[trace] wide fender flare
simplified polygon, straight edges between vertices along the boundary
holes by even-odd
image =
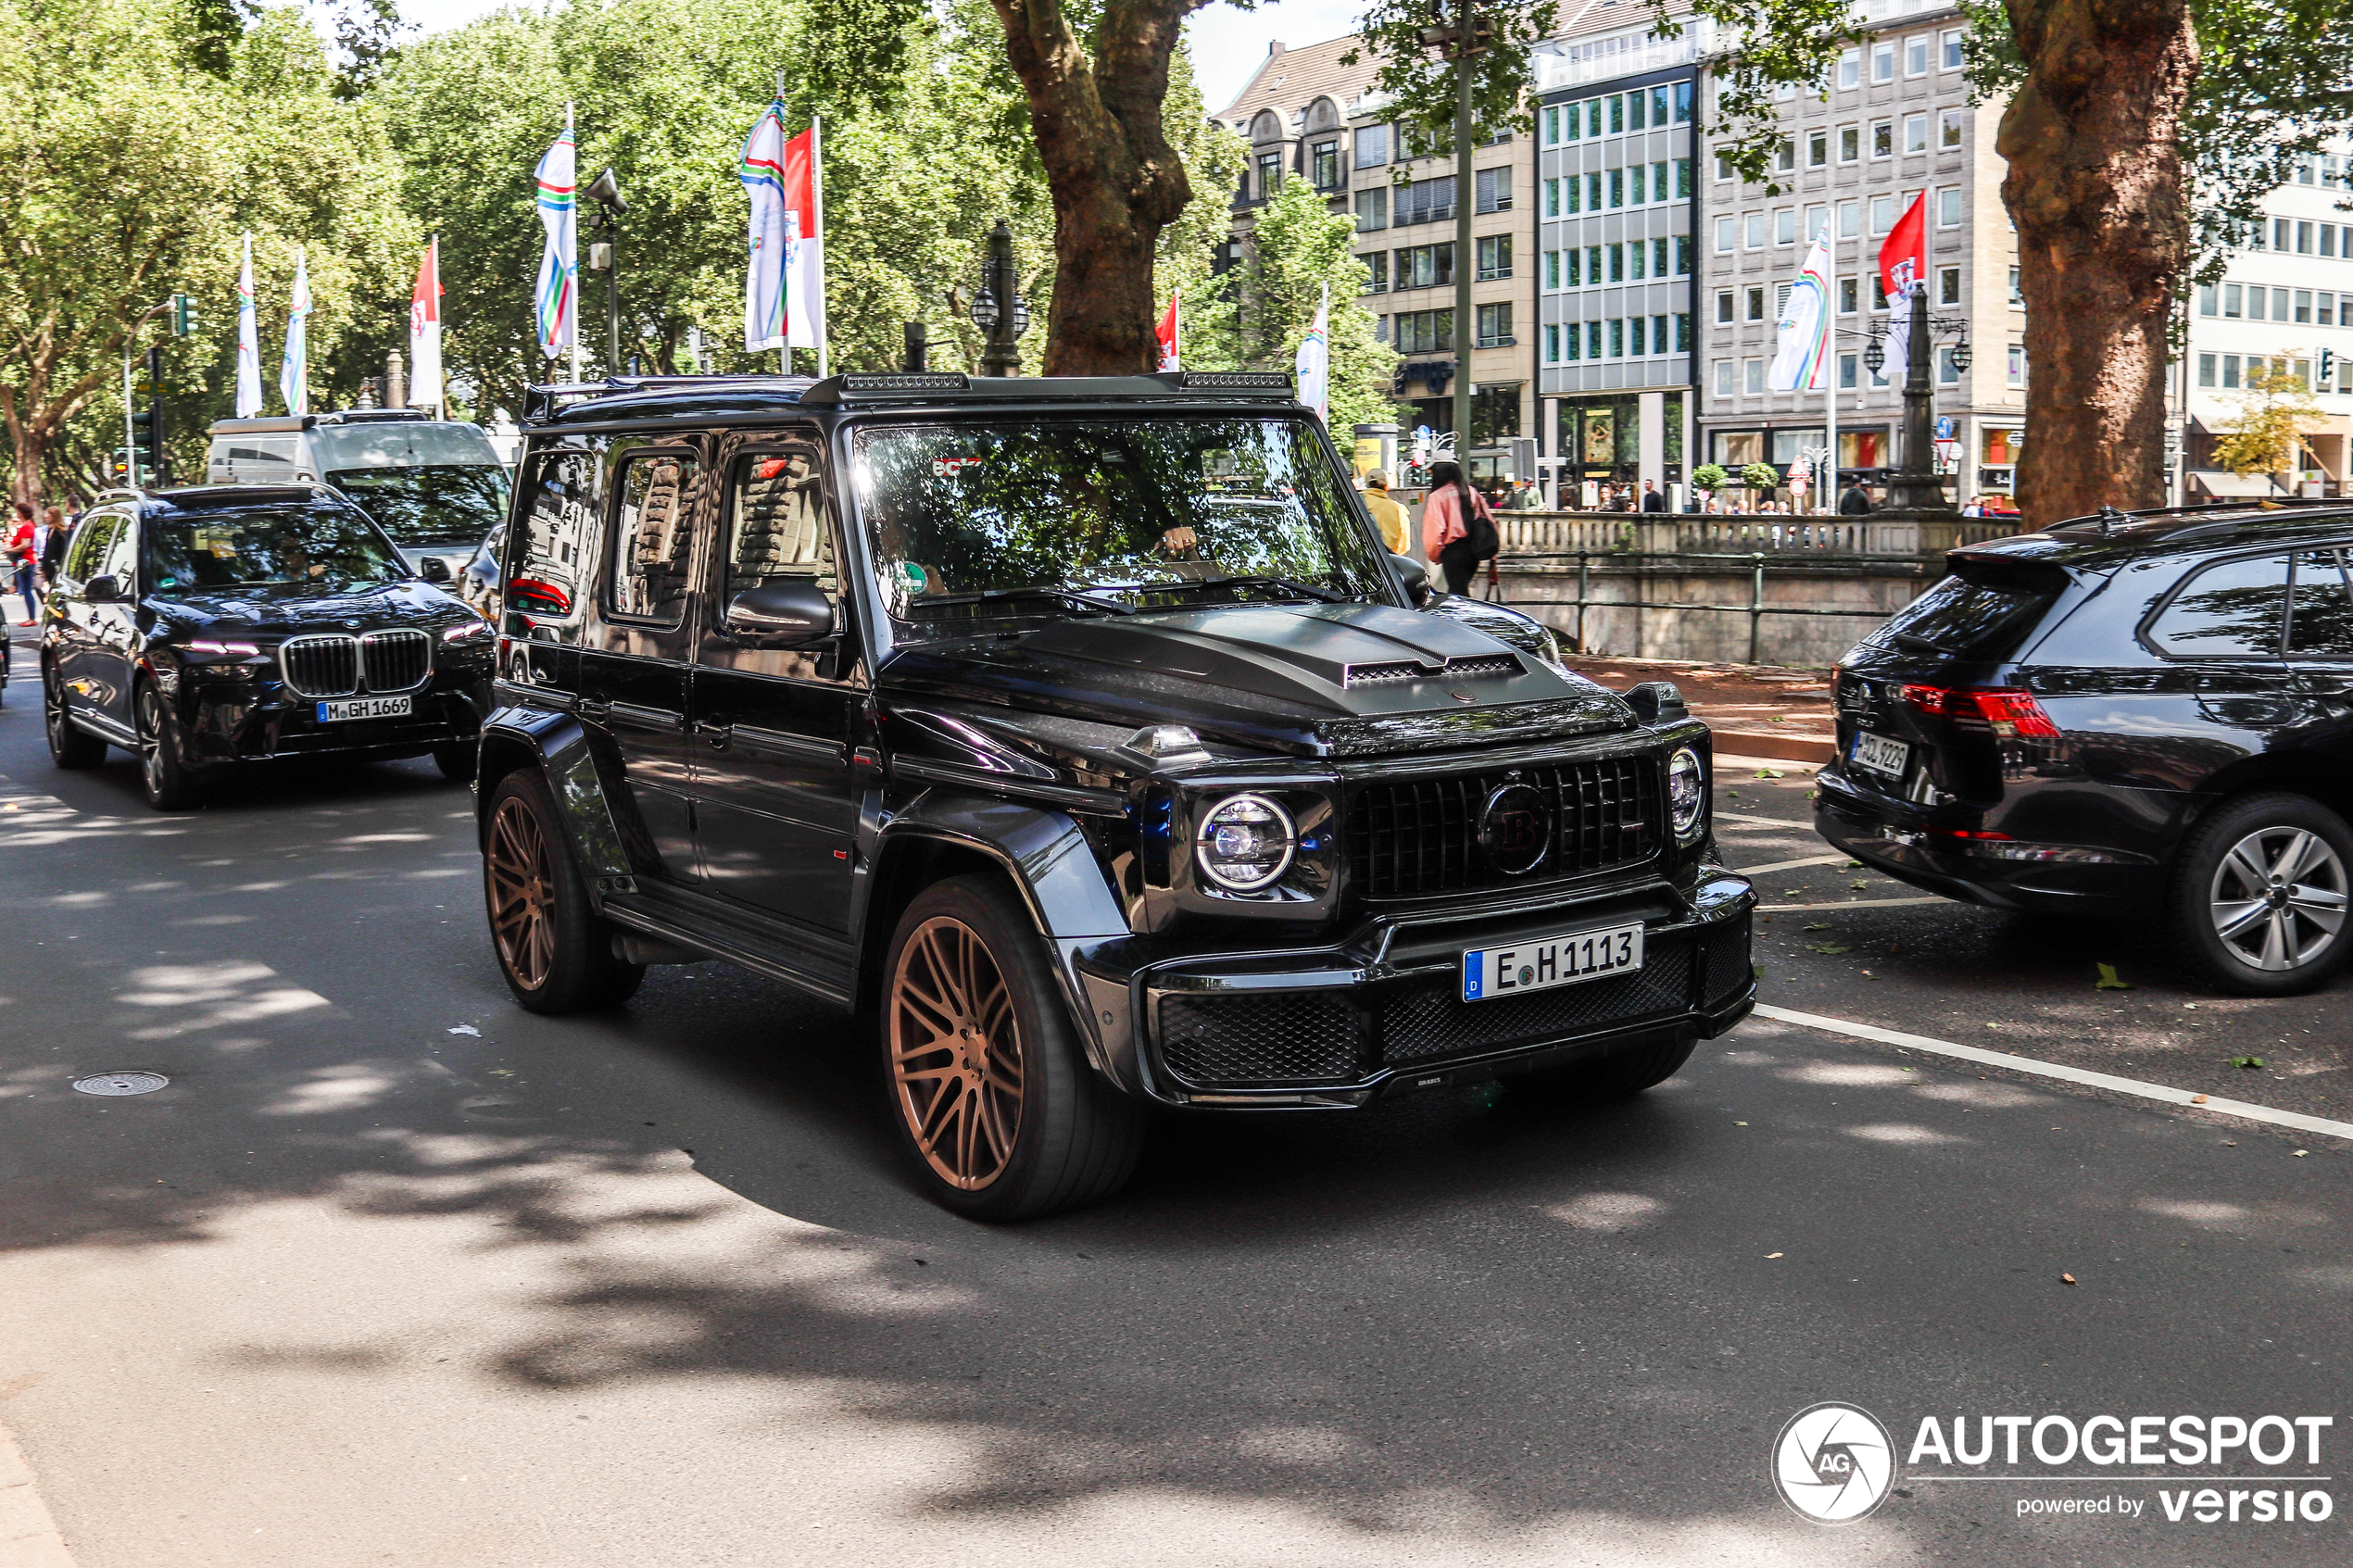
[[[937,788],[926,791],[892,817],[880,832],[876,859],[887,865],[893,849],[918,838],[947,842],[977,853],[999,863],[1026,904],[1052,957],[1054,972],[1087,1047],[1089,1062],[1117,1085],[1133,1087],[1135,1069],[1124,994],[1116,1010],[1097,1008],[1076,960],[1083,952],[1131,935],[1125,909],[1095,850],[1069,811]],[[1098,1014],[1114,1010],[1108,1021]]]
[[[488,829],[487,809],[497,780],[519,768],[535,768],[548,785],[577,866],[596,896],[633,889],[631,866],[584,727],[569,714],[505,709],[489,715],[482,728],[477,805],[477,843],[481,844]]]

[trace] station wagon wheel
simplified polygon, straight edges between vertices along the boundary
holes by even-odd
[[[160,691],[152,681],[142,678],[134,690],[133,713],[143,791],[150,805],[159,810],[180,810],[195,804],[196,787],[180,757],[177,727]]]
[[[2239,797],[2215,808],[2184,839],[2174,872],[2170,911],[2176,946],[2205,980],[2219,989],[2250,995],[2285,995],[2315,988],[2343,964],[2353,947],[2353,829],[2337,813],[2308,796],[2278,792]]]
[[[926,1190],[945,1206],[977,1219],[1003,1221],[1033,1217],[1097,1200],[1125,1183],[1141,1148],[1143,1111],[1091,1067],[1033,917],[1006,884],[992,876],[969,874],[935,884],[919,894],[900,917],[883,972],[877,1034],[890,1119]]]
[[[77,728],[68,716],[63,688],[53,669],[44,669],[43,683],[45,735],[55,764],[61,769],[77,770],[91,768],[104,760],[107,743]]]
[[[506,774],[490,794],[482,833],[485,905],[494,952],[510,991],[526,1010],[542,1014],[562,1014],[625,1001],[642,984],[646,967],[622,959],[614,950],[615,932],[591,905],[583,878],[571,855],[549,788],[534,769]]]

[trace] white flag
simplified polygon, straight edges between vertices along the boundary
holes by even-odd
[[[749,197],[749,248],[745,293],[745,339],[748,351],[777,349],[786,347],[786,270],[788,241],[785,178],[784,106],[779,98],[769,106],[752,130],[742,150],[739,177]]]
[[[312,308],[304,249],[297,247],[295,279],[280,379],[280,389],[289,415],[308,414],[307,380],[307,319]]]
[[[1298,400],[1314,410],[1319,420],[1328,424],[1328,287],[1327,283],[1315,317],[1297,352],[1295,366]]]
[[[1829,307],[1830,240],[1827,227],[1817,235],[1777,320],[1778,346],[1767,372],[1768,389],[1778,392],[1821,388],[1826,385],[1825,374],[1831,317]]]
[[[436,235],[429,240],[412,294],[409,319],[410,382],[407,402],[413,407],[433,408],[438,418],[444,404],[441,345],[442,328]]]
[[[541,353],[551,360],[573,345],[576,340],[577,310],[576,213],[576,152],[569,110],[566,128],[536,166],[537,207],[546,235],[535,289],[536,332]]]
[[[244,236],[243,254],[238,287],[238,317],[236,347],[235,417],[243,420],[258,416],[263,410],[263,393],[258,366],[258,328],[250,233]]]

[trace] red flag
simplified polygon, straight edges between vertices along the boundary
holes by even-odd
[[[1179,370],[1178,323],[1180,291],[1172,295],[1171,300],[1156,329],[1158,346],[1158,370],[1164,371]]]
[[[444,402],[441,348],[442,324],[441,297],[443,291],[438,279],[436,235],[431,239],[422,259],[409,310],[410,382],[407,401],[413,407],[431,407],[438,413]]]
[[[822,184],[818,130],[815,125],[786,143],[783,174],[784,203],[786,211],[786,344],[792,347],[819,348],[822,361],[825,335],[824,282],[821,223]]]
[[[1925,192],[1921,193],[1894,226],[1881,248],[1879,262],[1883,290],[1892,301],[1908,298],[1911,284],[1924,280],[1926,263],[1925,245]]]

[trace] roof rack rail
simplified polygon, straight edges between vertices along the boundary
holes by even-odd
[[[799,391],[813,383],[811,377],[777,374],[715,374],[614,376],[600,382],[534,384],[525,387],[522,420],[527,422],[547,418],[568,403],[596,398],[621,396],[649,391],[677,390],[697,387],[754,386]]]

